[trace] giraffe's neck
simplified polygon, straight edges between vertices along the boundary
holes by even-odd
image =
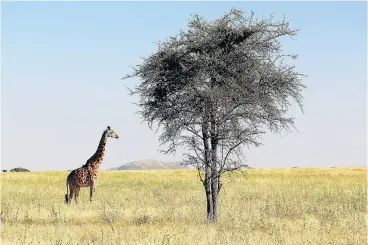
[[[103,133],[97,149],[94,155],[89,159],[87,161],[85,165],[86,166],[90,166],[94,169],[98,169],[103,160],[106,147],[107,137],[107,131],[103,131],[105,132]]]

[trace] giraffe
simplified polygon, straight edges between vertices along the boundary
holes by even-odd
[[[103,133],[97,149],[93,156],[89,158],[85,164],[81,167],[74,170],[68,175],[66,183],[67,187],[67,193],[65,196],[65,203],[69,205],[74,196],[74,198],[76,203],[78,203],[79,192],[81,187],[90,187],[90,202],[92,201],[93,193],[97,185],[99,175],[98,171],[101,164],[103,160],[106,146],[107,138],[109,137],[117,139],[120,137],[108,126],[106,130],[105,129]],[[70,191],[69,197],[68,195],[68,186]]]

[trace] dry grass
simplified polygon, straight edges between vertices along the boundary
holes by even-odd
[[[247,170],[245,175],[233,174],[225,179],[225,187],[220,194],[219,216],[217,224],[205,224],[205,199],[202,186],[198,179],[195,171],[110,171],[102,172],[93,203],[89,203],[88,188],[82,188],[79,204],[68,207],[63,204],[66,189],[65,180],[68,172],[1,173],[2,194],[1,217],[2,222],[1,231],[2,244],[165,244],[270,244],[295,245],[299,244],[344,245],[362,245],[366,243],[367,233],[366,225],[367,213],[367,168],[337,168],[335,169],[287,169],[275,170],[257,169]]]

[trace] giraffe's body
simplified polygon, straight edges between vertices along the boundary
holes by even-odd
[[[66,184],[67,186],[67,193],[65,196],[65,201],[68,205],[74,197],[76,202],[78,201],[79,193],[81,187],[90,187],[90,202],[92,199],[93,193],[97,185],[99,175],[98,171],[101,164],[103,160],[106,147],[106,142],[108,137],[110,137],[118,139],[120,137],[108,126],[106,130],[103,133],[97,150],[93,156],[87,160],[86,164],[81,167],[74,170],[68,175]],[[68,195],[68,186],[70,191],[69,197]]]

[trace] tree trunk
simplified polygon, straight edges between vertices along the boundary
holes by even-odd
[[[205,181],[204,185],[206,194],[207,208],[207,221],[212,222],[214,219],[214,212],[213,199],[211,187],[211,173],[212,172],[208,171],[205,176]]]
[[[210,119],[210,131],[211,153],[211,192],[212,196],[213,214],[212,218],[213,218],[211,221],[215,222],[217,218],[218,196],[219,190],[219,174],[217,154],[218,142],[218,130],[216,121],[216,117],[217,105],[216,101],[211,102]],[[212,83],[211,82],[211,87],[215,87],[214,86],[215,79],[211,79]]]
[[[216,125],[215,121],[214,116],[215,115],[211,114],[211,192],[212,196],[213,214],[212,219],[211,221],[215,222],[217,218],[218,194],[219,192],[218,186],[219,176],[218,168],[217,149],[218,142],[216,132]]]
[[[219,186],[219,177],[218,168],[217,149],[218,141],[216,123],[215,117],[216,113],[215,105],[212,104],[211,101],[206,101],[205,111],[203,119],[202,128],[202,132],[204,148],[205,174],[205,178],[203,182],[206,194],[207,206],[207,222],[215,222],[217,218],[217,213]]]
[[[212,159],[211,164],[211,189],[213,212],[213,220],[211,221],[216,221],[217,217],[218,191],[218,173],[215,159]]]
[[[210,161],[211,163],[210,150],[209,140],[210,138],[208,132],[209,128],[209,124],[207,118],[204,118],[204,121],[202,125],[202,132],[204,148],[205,171],[205,177],[203,183],[205,189],[207,205],[207,220],[209,221],[213,220],[213,203],[211,185],[212,181],[211,174],[211,168]]]

